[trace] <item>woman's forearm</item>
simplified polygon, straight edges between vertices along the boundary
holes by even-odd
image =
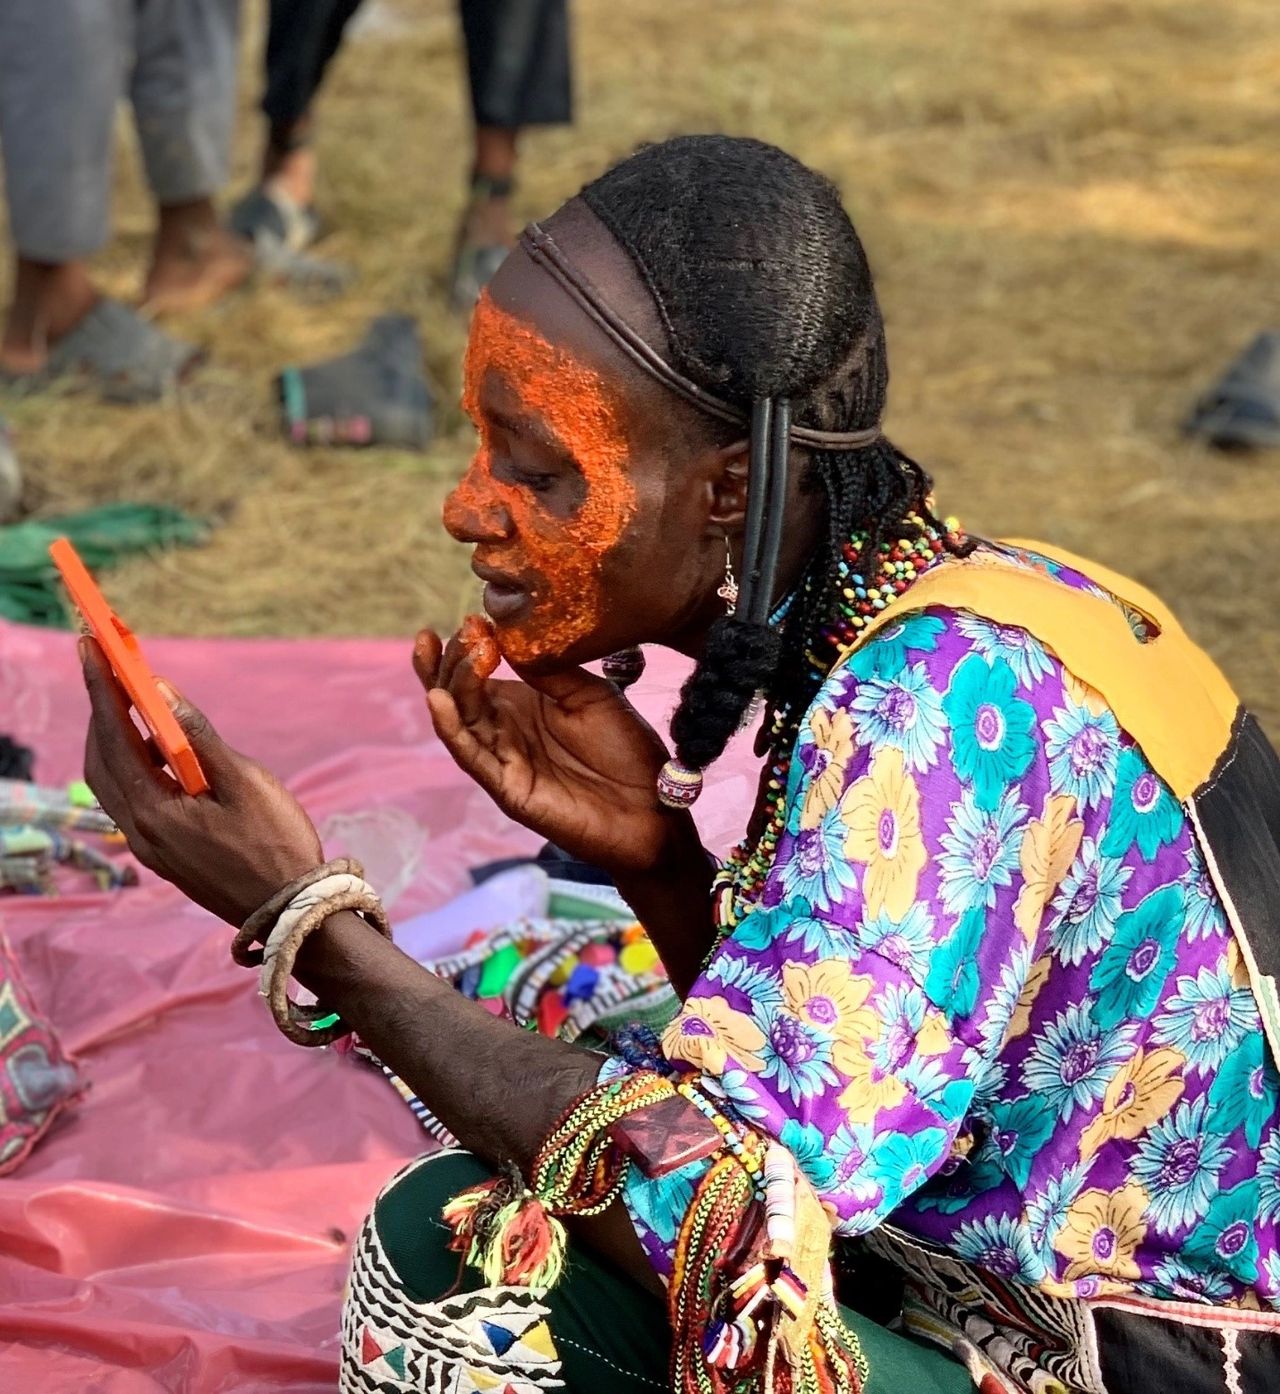
[[[379,1059],[395,1070],[466,1147],[494,1166],[512,1159],[526,1169],[558,1117],[572,1101],[595,1084],[601,1058],[575,1047],[515,1028],[510,1022],[495,1017],[401,952],[350,911],[332,916],[303,946],[294,975],[328,1008],[341,1014]]]
[[[643,875],[617,876],[617,889],[644,926],[665,967],[673,987],[683,1000],[692,986],[711,947],[714,935],[711,904],[711,884],[716,868],[696,837],[683,840],[662,863],[661,869]]]
[[[294,974],[327,1007],[339,1012],[381,1060],[397,1072],[465,1147],[494,1167],[513,1160],[525,1172],[564,1109],[596,1083],[602,1060],[585,1050],[522,1030],[493,1016],[407,956],[350,911],[333,916],[303,944]],[[571,1223],[575,1233],[642,1285],[659,1294],[663,1291],[621,1204],[613,1204],[601,1215]]]

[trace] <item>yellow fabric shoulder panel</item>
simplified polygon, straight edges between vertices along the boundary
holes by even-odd
[[[1081,573],[1153,622],[1158,637],[1139,642],[1120,606],[988,551],[938,564],[879,614],[841,658],[844,662],[878,631],[908,615],[932,607],[968,610],[995,623],[1023,628],[1048,647],[1073,676],[1097,690],[1179,800],[1184,802],[1208,778],[1225,748],[1240,703],[1214,662],[1189,639],[1170,611],[1148,590],[1106,568],[1041,543],[1017,541],[1006,545],[1028,549]]]

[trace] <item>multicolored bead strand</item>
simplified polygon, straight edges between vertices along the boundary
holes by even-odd
[[[940,561],[963,536],[955,520],[947,519],[944,531],[932,526],[917,514],[906,520],[918,530],[918,536],[880,544],[876,566],[868,577],[863,555],[867,534],[858,532],[845,544],[838,572],[839,614],[821,629],[817,641],[807,654],[811,675],[820,683],[874,618],[908,590],[915,579]],[[713,903],[719,939],[725,937],[758,902],[773,863],[786,821],[786,794],[798,724],[804,713],[783,708],[775,712],[766,738],[772,757],[763,785],[763,826],[757,838],[745,840],[729,855],[716,878],[713,889]]]

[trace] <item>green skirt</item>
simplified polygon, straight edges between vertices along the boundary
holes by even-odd
[[[471,1154],[453,1152],[420,1159],[398,1175],[380,1196],[357,1241],[343,1321],[342,1394],[473,1394],[534,1394],[551,1389],[578,1394],[647,1394],[668,1389],[670,1330],[663,1302],[586,1251],[573,1249],[563,1278],[550,1292],[535,1294],[524,1288],[484,1286],[481,1276],[446,1248],[450,1233],[441,1220],[441,1208],[454,1194],[490,1175]],[[843,1317],[859,1339],[871,1369],[865,1394],[964,1394],[973,1387],[964,1366],[843,1308]]]

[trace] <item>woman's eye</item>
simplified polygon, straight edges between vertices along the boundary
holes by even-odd
[[[537,493],[547,493],[556,485],[557,476],[551,473],[523,470],[518,470],[517,474],[518,482],[524,485]]]

